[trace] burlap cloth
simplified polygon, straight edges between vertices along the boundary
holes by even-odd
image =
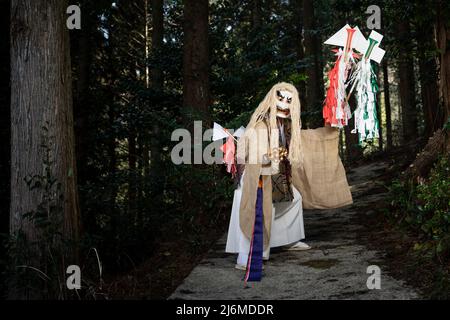
[[[303,167],[299,168],[292,167],[292,183],[301,194],[303,202],[303,209],[329,209],[341,207],[352,203],[352,197],[346,177],[345,171],[338,153],[339,135],[338,129],[329,127],[314,129],[302,130]],[[271,168],[265,168],[261,162],[262,156],[268,152],[267,138],[259,139],[250,138],[247,147],[247,157],[256,157],[258,161],[245,165],[245,173],[243,179],[243,187],[240,208],[240,226],[245,236],[250,239],[252,235],[254,225],[256,197],[259,178],[262,174],[263,183],[264,241],[265,250],[270,242],[270,234],[272,219],[272,191]],[[257,125],[257,136],[268,137],[267,126],[262,122]]]
[[[293,184],[301,192],[303,203],[303,208],[308,209],[329,209],[336,208],[348,205],[353,202],[344,167],[339,156],[338,148],[339,142],[339,134],[338,129],[329,127],[317,128],[319,129],[302,130],[302,144],[304,163],[302,168],[292,171]]]

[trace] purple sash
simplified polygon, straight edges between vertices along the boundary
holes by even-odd
[[[255,211],[255,222],[254,226],[253,233],[250,245],[250,250],[248,259],[247,264],[247,271],[244,279],[245,283],[248,282],[252,282],[261,281],[262,276],[263,254],[263,187],[258,187],[257,193],[257,197]]]

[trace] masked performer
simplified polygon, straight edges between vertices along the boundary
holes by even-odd
[[[301,130],[300,112],[301,108],[297,90],[293,85],[286,83],[278,83],[270,90],[253,114],[244,134],[238,142],[237,157],[239,186],[235,191],[226,248],[226,252],[239,254],[235,268],[247,270],[245,281],[259,281],[261,277],[262,259],[268,259],[271,247],[287,246],[291,250],[306,250],[310,247],[299,240],[305,239],[303,220],[303,208],[312,209],[330,209],[352,204],[352,199],[342,163],[338,154],[338,129],[327,127],[311,130]]]

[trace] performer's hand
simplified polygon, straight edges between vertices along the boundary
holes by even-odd
[[[271,163],[271,159],[269,158],[268,154],[264,154],[263,156],[262,163],[264,165],[269,165]]]

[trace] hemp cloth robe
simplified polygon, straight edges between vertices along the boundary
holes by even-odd
[[[300,192],[304,209],[331,209],[349,205],[353,202],[345,171],[338,152],[339,137],[338,128],[326,127],[315,129],[301,130],[301,135],[303,159],[303,165],[299,168],[292,167],[292,184]],[[246,238],[251,239],[254,225],[256,199],[259,179],[261,175],[263,182],[263,204],[264,226],[263,230],[264,250],[268,249],[270,245],[270,239],[272,219],[272,184],[271,175],[278,173],[278,165],[272,161],[270,165],[264,165],[263,156],[269,153],[269,140],[270,134],[266,121],[261,121],[255,127],[255,133],[249,136],[247,144],[245,171],[243,178],[242,196],[240,206],[240,227]]]

